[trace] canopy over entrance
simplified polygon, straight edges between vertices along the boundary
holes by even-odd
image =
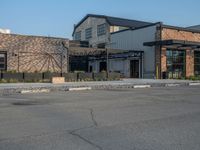
[[[146,42],[142,45],[147,46],[160,46],[168,48],[183,49],[199,49],[200,47],[200,42],[185,41],[181,40],[176,40],[170,39],[172,40],[166,40],[156,41],[150,42]]]
[[[113,49],[107,48],[109,49],[92,48],[78,47],[71,47],[70,46],[68,55],[71,56],[86,56],[90,57],[95,56],[100,56],[110,54],[108,55],[113,54],[125,54],[130,53],[132,55],[136,55],[136,56],[140,54],[141,53],[143,53],[143,51],[127,50]]]
[[[80,47],[69,47],[68,52],[69,61],[69,65],[70,71],[74,71],[78,70],[80,71],[84,71],[88,72],[89,67],[88,66],[90,61],[98,61],[100,60],[106,62],[106,66],[108,64],[109,60],[114,59],[119,59],[136,58],[141,59],[142,62],[143,58],[143,51],[129,50],[109,49],[111,48],[105,49],[96,48]]]

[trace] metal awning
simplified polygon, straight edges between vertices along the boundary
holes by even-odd
[[[173,40],[166,40],[156,41],[150,42],[146,42],[142,45],[147,46],[162,46],[168,48],[184,49],[199,49],[200,47],[200,42],[185,41],[181,40],[175,40],[171,39]]]
[[[68,52],[69,56],[90,56],[101,55],[106,53],[106,50],[105,49],[93,48],[78,47],[70,47],[69,50],[69,54]]]
[[[69,50],[69,56],[90,56],[88,57],[94,56],[98,56],[107,55],[108,52],[109,56],[111,54],[123,54],[131,52],[135,52],[136,55],[136,52],[143,52],[141,51],[126,50],[114,49],[107,49],[93,48],[77,47],[70,47]]]
[[[89,57],[89,60],[104,60],[108,58],[109,59],[124,59],[133,58],[142,59],[144,55],[144,51],[124,51],[126,52],[114,53],[109,53],[109,55],[104,56],[106,55],[99,56],[101,57],[97,56]]]

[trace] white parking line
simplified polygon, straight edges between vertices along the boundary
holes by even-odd
[[[200,85],[200,83],[189,83],[189,86],[196,86]]]
[[[23,94],[34,93],[49,93],[51,91],[48,89],[39,89],[35,90],[23,90],[19,93]]]
[[[16,98],[4,97],[5,98],[0,98],[0,100],[5,100],[18,101],[26,101],[30,99],[26,99]]]
[[[151,85],[135,85],[134,88],[151,88]]]
[[[77,88],[69,88],[68,91],[79,91],[88,90],[92,90],[92,88],[90,87],[81,87]]]
[[[167,84],[164,86],[169,87],[176,87],[181,85],[179,84]]]

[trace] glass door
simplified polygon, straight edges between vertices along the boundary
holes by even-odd
[[[140,68],[138,67],[140,67],[139,62],[139,60],[130,60],[130,77],[133,78],[139,78],[140,77],[140,73],[138,72],[140,72]]]

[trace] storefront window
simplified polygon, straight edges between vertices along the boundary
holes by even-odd
[[[200,75],[200,51],[195,51],[194,54],[194,71],[195,75]]]
[[[170,50],[168,49],[166,53],[167,59],[167,70],[168,78],[178,79],[179,78],[185,77],[185,55],[186,55],[185,51],[181,50]]]

